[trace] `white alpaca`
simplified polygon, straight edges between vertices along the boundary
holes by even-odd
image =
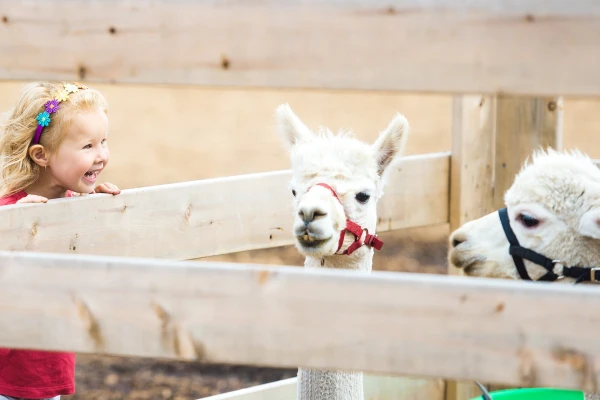
[[[293,174],[290,186],[294,201],[294,219],[293,230],[299,252],[306,256],[305,268],[343,268],[369,273],[372,267],[373,247],[380,248],[382,242],[374,235],[377,221],[376,205],[383,192],[384,177],[389,165],[404,149],[409,128],[407,120],[401,115],[397,115],[371,146],[343,133],[334,135],[325,127],[316,136],[294,113],[287,104],[278,107],[276,112],[278,131],[290,153]],[[363,372],[351,372],[303,369],[299,367],[297,398],[301,400],[363,400]],[[358,239],[347,228],[358,232]],[[361,228],[367,229],[363,234]]]
[[[499,212],[494,212],[465,224],[450,235],[449,263],[463,270],[467,276],[513,279],[543,280],[573,283],[600,280],[600,266],[600,169],[586,156],[579,152],[558,152],[550,149],[546,152],[540,151],[535,153],[531,164],[526,163],[505,195],[506,212],[505,229],[502,224]],[[586,399],[600,399],[600,395],[586,394]],[[512,246],[508,243],[511,230],[514,235]],[[517,269],[518,263],[522,263],[522,272]],[[527,254],[526,248],[538,255]]]
[[[531,164],[526,163],[505,195],[505,202],[511,227],[522,247],[530,249],[553,260],[560,260],[553,269],[557,276],[562,276],[563,266],[600,267],[600,171],[588,157],[578,152],[560,152],[549,150],[535,153]],[[449,260],[452,265],[463,269],[466,275],[514,279],[520,279],[513,257],[509,253],[509,244],[497,211],[478,219],[468,222],[451,234]],[[538,280],[548,272],[545,268],[525,259],[524,264],[531,279]],[[578,275],[565,277],[561,282],[574,282]]]

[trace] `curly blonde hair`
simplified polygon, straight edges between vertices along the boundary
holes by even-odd
[[[39,177],[41,167],[30,158],[29,151],[38,123],[36,116],[45,109],[44,104],[53,99],[55,94],[63,89],[63,84],[44,82],[35,82],[26,85],[21,92],[15,107],[0,116],[0,197],[14,194],[32,185]],[[68,100],[61,103],[58,111],[52,115],[51,123],[43,129],[39,144],[52,153],[56,151],[61,143],[73,117],[79,113],[100,109],[107,113],[108,109],[106,99],[96,90],[89,88],[70,94]]]

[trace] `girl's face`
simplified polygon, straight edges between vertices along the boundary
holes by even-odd
[[[82,193],[93,193],[98,175],[107,165],[109,158],[109,152],[107,143],[108,119],[105,113],[101,109],[80,113],[73,118],[57,151],[49,156],[48,168],[51,175],[56,184],[64,189]]]

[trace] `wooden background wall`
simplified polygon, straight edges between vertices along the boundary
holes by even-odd
[[[97,84],[93,86],[105,94],[109,103],[110,128],[109,143],[112,157],[103,179],[114,182],[123,188],[130,188],[208,178],[284,169],[289,167],[287,156],[281,147],[274,128],[274,110],[281,103],[288,102],[299,116],[312,128],[324,125],[335,131],[339,129],[352,129],[359,138],[372,141],[397,112],[405,113],[412,127],[407,147],[407,155],[450,150],[451,96],[373,91],[294,90],[221,88],[154,85]],[[600,118],[600,103],[592,100],[566,98],[563,148],[579,147],[595,158],[600,158]],[[13,104],[20,89],[26,83],[21,81],[0,81],[0,110],[5,111]]]

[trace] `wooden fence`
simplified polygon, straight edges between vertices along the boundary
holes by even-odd
[[[475,380],[513,386],[556,386],[598,391],[600,344],[596,339],[600,323],[593,313],[600,294],[594,287],[529,284],[525,282],[378,272],[366,275],[342,271],[311,271],[289,267],[182,261],[211,255],[290,244],[291,199],[287,190],[288,170],[128,190],[116,197],[101,195],[52,201],[43,205],[18,205],[0,208],[0,346],[168,358],[255,365],[365,370],[365,391],[381,398],[466,400],[478,393],[457,382]],[[600,96],[600,78],[596,66],[600,51],[600,4],[592,0],[457,1],[310,0],[228,1],[106,1],[62,0],[19,2],[0,0],[0,79],[59,79],[98,82],[390,90],[453,93],[452,152],[406,157],[394,173],[379,207],[379,232],[450,222],[451,229],[497,208],[520,163],[537,145],[561,147],[562,96]],[[214,397],[220,399],[292,399],[294,379]],[[54,335],[42,335],[45,326],[54,326]]]
[[[480,380],[517,385],[553,385],[591,388],[596,383],[593,362],[600,354],[600,344],[597,340],[598,319],[590,317],[588,310],[600,305],[600,294],[595,287],[532,285],[526,282],[405,273],[379,272],[360,274],[353,271],[308,271],[299,268],[236,264],[44,253],[3,252],[0,256],[2,268],[1,323],[0,344],[13,347],[188,359],[208,362],[362,370],[370,373]],[[39,334],[52,326],[52,334]]]

